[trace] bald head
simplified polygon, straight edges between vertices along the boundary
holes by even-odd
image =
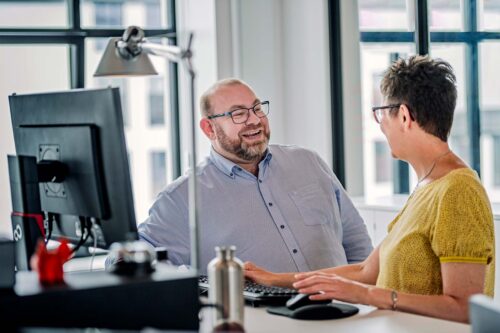
[[[204,92],[200,99],[200,109],[202,117],[206,117],[213,113],[212,106],[213,108],[212,98],[220,91],[224,88],[237,85],[241,85],[246,87],[250,90],[253,91],[249,85],[243,81],[235,78],[226,78],[228,79],[223,79],[215,83]]]

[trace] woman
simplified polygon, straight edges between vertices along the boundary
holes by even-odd
[[[375,306],[379,308],[397,310],[462,322],[468,322],[468,298],[474,293],[483,293],[492,296],[494,283],[494,244],[493,217],[489,201],[476,173],[451,151],[447,141],[450,133],[457,96],[455,76],[450,65],[445,61],[419,56],[414,56],[406,60],[398,60],[387,70],[381,84],[381,90],[386,102],[384,106],[373,108],[374,117],[387,139],[394,157],[408,162],[414,169],[418,177],[418,181],[405,206],[388,227],[389,233],[380,246],[375,249],[364,262],[306,273],[271,273],[249,262],[245,264],[245,277],[260,283],[282,286],[292,286],[302,293],[313,294],[309,297],[314,300],[332,299]]]

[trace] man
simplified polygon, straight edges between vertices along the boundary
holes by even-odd
[[[234,79],[225,79],[214,84],[201,98],[202,117],[200,127],[212,144],[210,156],[198,166],[200,249],[201,270],[205,270],[208,262],[215,256],[214,247],[220,245],[236,245],[238,257],[243,260],[250,260],[261,266],[277,271],[305,271],[363,261],[371,251],[372,247],[365,225],[333,172],[317,154],[295,146],[269,145],[270,131],[268,119],[269,102],[258,99],[252,89],[244,82]],[[154,246],[165,246],[168,250],[171,261],[175,264],[189,264],[188,189],[187,176],[182,176],[168,186],[159,195],[151,209],[149,218],[139,226],[139,236]]]

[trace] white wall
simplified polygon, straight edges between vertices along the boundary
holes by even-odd
[[[331,165],[330,87],[329,82],[329,62],[327,4],[325,0],[254,0],[250,1],[232,0],[190,0],[178,2],[179,29],[181,33],[189,30],[195,32],[195,64],[198,72],[197,87],[197,97],[212,83],[219,79],[233,76],[241,78],[251,85],[261,99],[269,99],[271,103],[270,119],[272,132],[270,140],[274,143],[295,144],[315,150]],[[199,157],[203,156],[208,150],[207,140],[198,131]]]
[[[350,194],[358,196],[364,194],[364,177],[363,168],[364,164],[363,153],[363,111],[361,97],[361,86],[360,45],[360,36],[358,19],[357,0],[341,0],[341,38],[342,48],[341,52],[342,62],[344,132],[344,143],[346,179],[346,188]]]

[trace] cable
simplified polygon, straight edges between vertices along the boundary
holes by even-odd
[[[72,250],[71,254],[75,254],[83,244],[87,241],[89,237],[91,232],[89,227],[89,223],[91,225],[84,217],[79,217],[80,221],[81,228],[81,232],[82,234],[80,240],[76,246]],[[85,235],[85,230],[87,230],[87,232]]]
[[[93,251],[90,263],[90,271],[93,271],[93,265],[96,253],[97,243],[97,236],[93,222],[91,221],[91,225],[90,229],[92,232],[92,237],[94,242],[93,245]]]

